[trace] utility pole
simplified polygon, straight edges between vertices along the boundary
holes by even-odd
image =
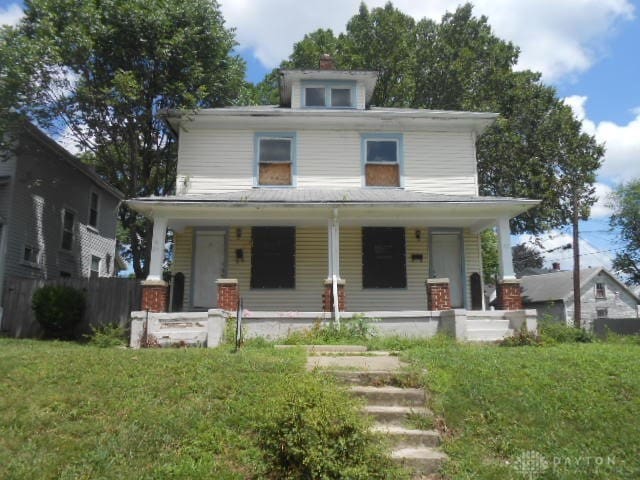
[[[581,327],[581,306],[580,283],[580,258],[579,235],[579,224],[580,216],[578,194],[574,192],[572,200],[572,222],[573,244],[573,289],[574,311],[574,325],[577,329]]]

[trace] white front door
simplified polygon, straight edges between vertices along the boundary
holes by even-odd
[[[193,285],[193,308],[215,308],[217,305],[217,289],[216,280],[223,276],[224,268],[224,253],[225,239],[224,232],[220,231],[197,231],[195,241]]]
[[[431,235],[431,255],[430,278],[448,278],[450,282],[450,286],[451,304],[453,308],[463,308],[463,270],[461,246],[461,237],[459,233],[451,232],[433,232]]]

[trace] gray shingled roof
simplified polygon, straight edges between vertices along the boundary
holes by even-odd
[[[537,275],[524,276],[520,278],[524,303],[530,303],[547,302],[567,299],[573,297],[573,270]],[[623,284],[619,279],[602,267],[594,267],[580,270],[580,279],[581,289],[593,277],[601,272],[607,274],[625,290],[635,297],[636,295]]]
[[[324,203],[335,203],[339,204],[352,203],[361,203],[365,204],[378,203],[383,204],[402,203],[509,203],[514,201],[535,203],[535,200],[505,197],[494,197],[443,195],[428,194],[401,189],[387,188],[374,189],[368,188],[336,189],[259,188],[245,190],[197,195],[182,195],[138,198],[134,201],[149,202],[185,202],[208,203],[296,203],[301,204]]]

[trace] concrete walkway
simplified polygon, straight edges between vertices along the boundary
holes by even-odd
[[[391,458],[415,473],[413,479],[423,479],[438,478],[437,473],[447,457],[439,448],[441,440],[439,433],[434,430],[413,429],[406,425],[409,417],[421,416],[426,424],[433,414],[426,407],[426,392],[420,388],[402,388],[389,385],[397,382],[397,377],[402,375],[402,367],[407,365],[401,362],[398,357],[389,352],[367,352],[347,346],[343,348],[316,346],[309,346],[307,364],[308,370],[321,369],[330,372],[351,385],[350,389],[353,394],[365,400],[367,404],[363,409],[364,413],[374,418],[375,422],[373,430],[388,437],[392,446]]]

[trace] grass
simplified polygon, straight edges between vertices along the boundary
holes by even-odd
[[[454,479],[504,479],[523,478],[513,468],[522,452],[535,451],[545,457],[549,467],[540,475],[531,478],[552,479],[640,479],[640,391],[640,347],[632,344],[561,344],[555,346],[510,348],[438,342],[411,347],[402,354],[416,367],[428,369],[427,384],[432,393],[431,408],[443,418],[449,434],[443,448],[451,456],[444,473]]]
[[[304,354],[299,348],[282,351],[254,346],[233,354],[228,346],[215,349],[157,349],[135,350],[99,347],[71,343],[0,339],[0,479],[175,479],[184,478],[249,479],[272,478],[272,469],[260,447],[258,433],[273,420],[270,416],[287,396],[294,396],[298,384],[315,393],[318,415],[333,413],[330,405],[323,404],[325,393],[342,406],[343,415],[355,415],[356,403],[330,381],[304,371]],[[360,433],[359,442],[368,453],[369,438]],[[336,416],[338,424],[346,418]],[[322,446],[322,437],[314,438]]]

